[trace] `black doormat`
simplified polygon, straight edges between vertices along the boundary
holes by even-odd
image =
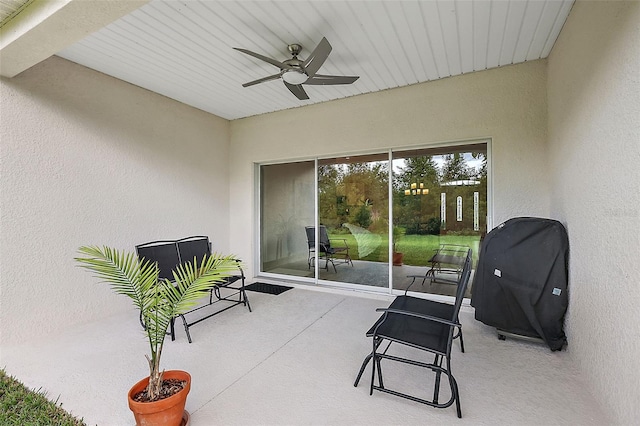
[[[245,286],[245,290],[264,293],[276,295],[280,294],[292,288],[292,287],[271,284],[256,282]]]

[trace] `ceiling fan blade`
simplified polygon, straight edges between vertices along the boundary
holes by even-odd
[[[351,84],[357,80],[360,76],[343,76],[323,75],[317,74],[308,79],[304,84],[313,85],[330,85],[347,84]]]
[[[239,48],[232,48],[246,54],[254,57],[261,60],[273,65],[281,69],[282,70],[291,68],[290,67],[290,66],[283,64],[283,63],[271,58],[265,56],[245,49]]]
[[[308,100],[309,98],[307,94],[304,90],[301,85],[294,85],[290,84],[285,81],[283,81],[286,87],[300,100]]]
[[[313,77],[323,64],[326,60],[330,53],[332,49],[330,44],[324,36],[309,57],[304,61],[303,66],[305,71],[308,76]]]
[[[277,79],[281,77],[280,73],[265,77],[246,83],[242,84],[242,87],[248,87],[257,84]]]

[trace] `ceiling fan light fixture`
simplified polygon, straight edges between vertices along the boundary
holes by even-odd
[[[294,85],[298,85],[303,83],[307,81],[308,77],[303,71],[299,70],[286,70],[282,75],[283,80],[288,83]]]
[[[321,41],[305,60],[301,60],[297,56],[301,50],[301,46],[297,44],[292,44],[288,46],[289,52],[293,57],[284,61],[278,61],[272,58],[244,49],[234,47],[234,49],[277,67],[280,71],[278,73],[261,78],[242,84],[243,88],[274,80],[282,79],[286,88],[299,100],[307,100],[310,98],[301,85],[330,85],[351,84],[360,78],[357,76],[323,75],[317,73],[327,59],[332,49],[330,44],[324,36]]]

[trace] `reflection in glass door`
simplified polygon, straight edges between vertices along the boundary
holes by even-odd
[[[469,248],[474,252],[474,266],[477,262],[480,240],[487,228],[487,143],[394,152],[392,164],[393,170],[393,196],[394,248],[393,289],[405,290],[413,280],[410,275],[428,276],[425,280],[419,279],[410,287],[411,291],[454,296],[459,272],[458,258],[463,258]],[[451,263],[439,263],[430,261],[438,250],[443,255],[438,258],[447,260]],[[470,287],[466,297],[470,297]]]
[[[309,252],[305,230],[305,226],[314,223],[315,183],[315,161],[300,162],[284,164],[262,165],[260,171],[260,272],[286,275],[296,277],[314,277],[314,269],[308,264]]]
[[[385,288],[389,288],[389,166],[388,153],[364,156],[324,159],[318,161],[318,203],[319,231],[326,230],[331,245],[325,252],[319,246],[318,267],[318,277],[322,280],[340,283],[363,285]],[[320,232],[318,241],[322,242]]]
[[[477,261],[480,240],[487,230],[488,143],[483,143],[398,151],[393,151],[391,163],[388,153],[375,154],[260,166],[260,273],[268,276],[294,278],[311,283],[373,287],[389,291],[391,275],[393,290],[405,290],[410,284],[414,275],[432,274],[425,280],[412,285],[410,290],[451,296],[455,294],[456,265],[435,265],[430,261],[436,251],[446,246],[449,254],[459,254],[470,247],[474,253],[474,265]],[[389,211],[391,193],[393,216]]]

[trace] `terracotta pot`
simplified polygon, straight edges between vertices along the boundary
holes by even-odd
[[[185,380],[187,383],[183,390],[172,396],[158,401],[150,402],[136,402],[131,397],[147,387],[149,381],[148,377],[135,384],[130,390],[128,394],[128,400],[129,406],[133,413],[138,426],[180,426],[183,421],[184,411],[187,396],[190,390],[191,378],[190,374],[186,372],[178,370],[170,370],[164,372],[163,379],[172,379]]]
[[[399,252],[393,252],[392,261],[393,265],[396,266],[402,266],[403,262],[403,253]]]

